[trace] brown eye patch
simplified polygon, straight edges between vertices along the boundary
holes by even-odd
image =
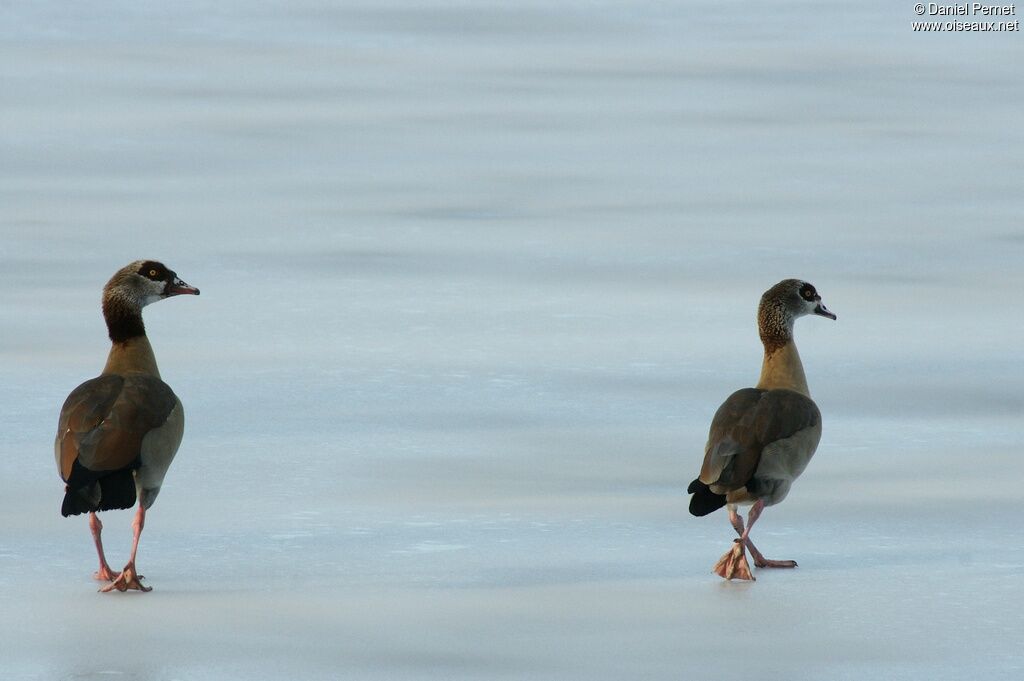
[[[167,270],[162,264],[154,261],[145,261],[139,269],[139,274],[149,279],[156,281],[161,281],[167,279]]]
[[[804,299],[809,301],[814,300],[816,293],[814,287],[806,283],[800,290],[800,294]]]

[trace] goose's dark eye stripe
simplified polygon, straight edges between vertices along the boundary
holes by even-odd
[[[154,281],[160,281],[166,278],[167,274],[167,270],[161,263],[154,261],[146,261],[141,264],[138,274]]]

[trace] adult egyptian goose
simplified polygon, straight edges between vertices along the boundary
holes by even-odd
[[[102,307],[112,345],[102,374],[81,384],[68,396],[61,410],[55,444],[56,462],[66,490],[61,510],[63,517],[86,513],[100,562],[95,578],[109,582],[101,591],[152,590],[142,584],[134,566],[147,509],[154,503],[166,472],[178,448],[183,434],[184,416],[180,400],[161,379],[152,348],[148,340],[142,320],[142,308],[152,302],[181,294],[199,295],[199,290],[182,281],[160,262],[138,260],[117,271],[103,289]],[[133,523],[133,541],[129,560],[119,575],[112,571],[106,561],[101,540],[102,525],[95,512],[131,508],[138,498],[139,505]]]
[[[819,409],[810,396],[803,367],[793,337],[794,321],[801,316],[813,314],[835,320],[836,316],[823,305],[820,296],[811,284],[797,279],[785,279],[763,293],[758,312],[759,335],[765,348],[760,379],[756,387],[737,390],[720,407],[713,418],[700,476],[687,487],[691,497],[689,508],[694,516],[704,516],[724,506],[728,508],[730,522],[739,536],[730,550],[715,564],[714,571],[727,580],[735,578],[753,580],[745,554],[748,547],[757,567],[793,568],[797,562],[765,559],[749,538],[750,530],[765,507],[779,503],[786,497],[794,480],[802,473],[815,451],[821,436],[821,421]],[[736,504],[752,504],[745,529]]]

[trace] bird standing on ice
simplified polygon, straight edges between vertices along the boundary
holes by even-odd
[[[691,497],[689,508],[694,516],[704,516],[724,506],[728,508],[730,522],[739,536],[730,550],[715,564],[714,571],[723,578],[753,580],[744,549],[749,549],[756,567],[793,568],[797,562],[765,559],[749,538],[750,530],[766,506],[777,504],[785,498],[794,480],[801,474],[813,455],[821,437],[821,421],[819,409],[810,397],[803,368],[793,337],[794,321],[801,316],[813,314],[835,320],[836,316],[824,306],[813,285],[800,280],[787,278],[763,293],[758,312],[759,335],[765,348],[760,379],[756,387],[737,390],[720,406],[712,422],[700,476],[687,487]],[[736,509],[738,504],[752,504],[745,526]]]
[[[177,450],[183,434],[184,416],[181,402],[160,376],[152,348],[147,338],[141,314],[145,305],[176,295],[199,295],[199,290],[182,281],[160,262],[139,260],[117,271],[103,289],[102,307],[112,345],[102,374],[79,385],[67,398],[61,411],[55,443],[56,466],[67,485],[61,511],[63,516],[89,513],[89,524],[99,558],[97,579],[109,582],[100,591],[152,590],[141,583],[134,561],[146,514],[158,495],[165,474]],[[95,512],[131,508],[138,498],[139,506],[133,521],[133,541],[129,560],[119,574],[112,571],[105,558],[101,540],[102,525]]]

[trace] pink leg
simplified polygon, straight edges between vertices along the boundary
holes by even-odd
[[[734,541],[732,548],[722,556],[713,568],[714,572],[726,580],[736,578],[744,580],[755,580],[749,568],[744,548],[746,539],[744,532],[742,518],[737,514],[735,504],[728,504],[730,521],[734,528],[741,537]]]
[[[740,537],[734,541],[734,545],[731,550],[724,555],[715,566],[714,571],[727,580],[735,578],[754,580],[745,557],[744,546],[749,549],[756,566],[760,568],[792,568],[797,566],[796,562],[791,560],[783,561],[766,559],[758,550],[749,537],[750,530],[764,509],[763,501],[758,501],[751,507],[745,529],[742,517],[737,513],[734,505],[729,504],[729,514],[730,522]]]
[[[738,535],[742,536],[744,531],[744,523],[742,517],[738,514],[735,506],[730,504],[728,507],[730,523],[731,523]]]
[[[145,521],[145,508],[140,497],[136,514],[132,522],[133,532],[133,542],[131,550],[129,564],[134,565],[141,533],[144,527]]]
[[[89,514],[89,526],[92,534],[99,559],[99,570],[94,575],[95,579],[103,581],[112,581],[116,578],[116,574],[110,568],[105,558],[101,537],[102,524],[94,511]]]
[[[142,576],[137,574],[135,566],[136,555],[140,537],[145,524],[145,508],[142,493],[140,493],[138,509],[132,523],[133,529],[133,542],[129,560],[118,577],[110,584],[100,589],[101,592],[109,592],[113,590],[124,591],[131,589],[146,592],[150,591],[152,587],[147,587],[141,584]]]
[[[752,507],[748,515],[748,520],[746,530],[743,530],[741,518],[738,531],[754,559],[756,566],[760,568],[770,567],[773,568],[790,568],[797,567],[797,562],[790,560],[776,560],[766,559],[756,548],[748,537],[750,530],[763,511],[764,507],[763,501],[758,501]],[[735,523],[732,524],[736,527]]]

